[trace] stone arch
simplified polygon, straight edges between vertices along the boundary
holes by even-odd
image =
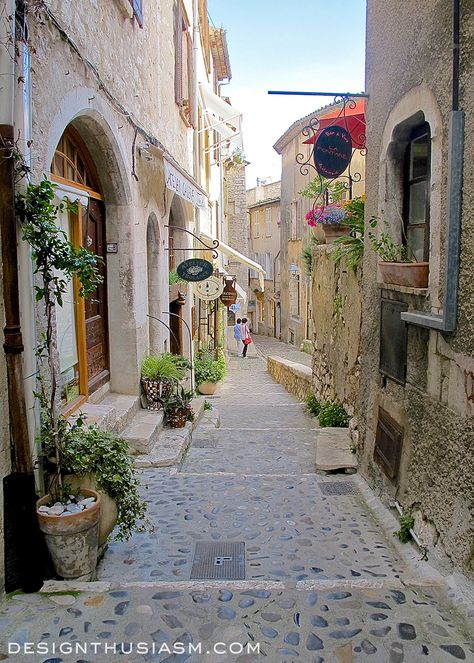
[[[430,127],[431,143],[430,219],[430,286],[431,302],[433,306],[440,306],[439,295],[441,235],[442,231],[441,227],[442,213],[441,204],[443,169],[442,153],[443,131],[443,118],[436,97],[427,85],[424,83],[412,89],[399,99],[387,118],[382,136],[380,158],[379,210],[384,210],[386,218],[391,220],[393,233],[400,241],[401,225],[397,220],[401,218],[403,195],[402,165],[406,146],[412,129],[426,121]]]
[[[166,266],[167,257],[162,249],[160,225],[156,216],[153,212],[148,218],[146,234],[147,262],[148,315],[153,317],[148,317],[148,349],[150,354],[156,354],[168,349],[165,345],[167,338],[166,328],[153,318],[163,319],[162,312],[167,309],[168,303],[164,298],[167,289],[164,277],[167,273]],[[169,323],[165,318],[164,322]]]

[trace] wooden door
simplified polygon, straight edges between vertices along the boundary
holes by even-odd
[[[88,370],[88,392],[92,393],[109,380],[108,322],[107,317],[106,251],[105,240],[105,216],[103,203],[97,200],[90,199],[88,215],[84,220],[83,229],[83,246],[102,258],[103,262],[100,266],[100,272],[104,280],[91,297],[86,300],[85,305],[86,347]]]

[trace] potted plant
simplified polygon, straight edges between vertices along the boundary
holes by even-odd
[[[213,395],[217,387],[217,383],[225,377],[226,369],[225,359],[223,354],[220,350],[217,360],[210,351],[199,353],[196,357],[194,362],[195,380],[199,393],[206,395]]]
[[[142,363],[141,370],[141,381],[147,399],[148,409],[157,410],[161,408],[163,400],[172,389],[174,384],[184,378],[186,369],[180,360],[175,359],[174,356],[168,353],[160,355],[152,355],[145,358]],[[180,359],[186,361],[182,356]]]
[[[414,256],[407,245],[396,243],[388,232],[381,232],[378,238],[373,232],[369,232],[368,236],[373,247],[381,259],[379,262],[380,273],[384,283],[414,288],[427,288],[429,279],[429,262],[417,262]],[[371,224],[374,228],[377,219],[373,219]]]
[[[305,219],[310,227],[315,227],[320,225],[324,232],[326,239],[326,243],[330,244],[337,238],[348,233],[349,228],[344,222],[346,214],[345,208],[337,204],[332,204],[325,206],[315,206],[305,215]]]
[[[192,421],[194,418],[194,413],[191,406],[191,402],[194,395],[192,391],[185,390],[184,387],[176,385],[163,399],[163,407],[165,415],[165,423],[172,428],[183,428],[187,421]]]
[[[100,496],[95,490],[84,489],[74,492],[63,482],[65,453],[69,424],[58,412],[58,373],[54,332],[55,322],[54,317],[55,305],[61,306],[70,280],[75,276],[79,284],[79,296],[87,297],[92,295],[102,280],[98,270],[99,258],[85,248],[74,246],[57,223],[58,213],[73,206],[69,203],[54,204],[54,185],[46,178],[36,185],[30,184],[24,192],[16,197],[16,213],[22,227],[22,237],[31,245],[34,264],[35,283],[34,288],[36,301],[44,303],[45,328],[37,349],[39,368],[37,397],[40,403],[40,419],[39,442],[46,454],[52,456],[54,469],[46,482],[48,493],[36,503],[38,519],[57,572],[61,577],[90,579],[94,576],[98,549],[98,526],[101,502]]]

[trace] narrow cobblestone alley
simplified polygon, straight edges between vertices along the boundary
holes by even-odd
[[[145,470],[141,475],[154,531],[134,536],[128,543],[112,543],[100,565],[97,583],[59,594],[15,595],[3,604],[0,619],[3,640],[1,660],[86,663],[156,661],[268,661],[272,663],[347,663],[351,661],[399,663],[474,661],[474,648],[461,615],[451,608],[445,588],[424,563],[412,568],[409,557],[416,563],[420,555],[407,546],[405,555],[380,518],[383,513],[358,475],[318,475],[313,471],[317,433],[314,418],[307,416],[302,405],[271,379],[261,358],[233,359],[229,363],[229,376],[212,402],[220,414],[220,428],[200,424],[194,433],[192,446],[180,468]],[[236,580],[191,580],[196,543],[241,542],[245,543],[245,579]],[[54,643],[101,643],[83,654],[56,653],[7,656],[6,641]],[[176,651],[173,643],[202,645],[202,654]],[[261,651],[246,651],[247,642]],[[142,654],[137,649],[137,643],[146,643]],[[125,654],[117,653],[122,642]],[[225,643],[214,652],[215,643]]]

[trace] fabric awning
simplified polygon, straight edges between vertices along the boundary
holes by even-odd
[[[356,100],[354,109],[346,106],[345,113],[341,115],[341,107],[337,108],[328,114],[318,119],[319,121],[319,128],[313,136],[302,142],[305,144],[314,144],[322,131],[329,126],[339,126],[345,128],[351,135],[353,147],[356,149],[361,149],[365,147],[366,130],[365,113],[365,100]]]
[[[221,251],[229,257],[233,258],[238,262],[247,266],[254,270],[258,273],[259,284],[262,291],[264,290],[264,283],[265,271],[262,266],[243,254],[234,249],[220,240],[219,241],[219,246],[217,247],[217,251]],[[204,241],[212,243],[215,239],[211,236],[201,232],[201,237]]]
[[[241,123],[242,119],[242,114],[223,99],[201,84],[199,86],[202,104],[208,123],[208,129],[213,129],[220,134],[222,139],[230,141],[232,147],[242,150],[243,148]]]

